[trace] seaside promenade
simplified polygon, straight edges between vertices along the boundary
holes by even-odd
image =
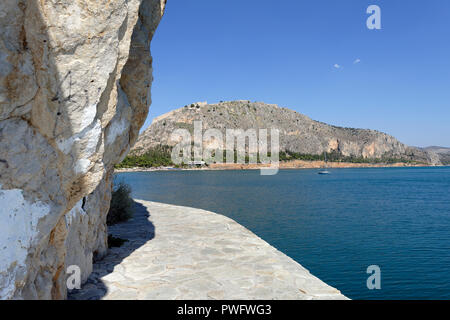
[[[120,247],[112,247],[105,258],[95,264],[93,272],[81,290],[75,290],[69,294],[69,299],[348,299],[336,289],[328,285],[313,275],[299,264],[236,222],[224,216],[204,210],[152,202],[136,200],[136,210],[133,218],[127,222],[111,226],[108,232],[115,237],[129,240]]]

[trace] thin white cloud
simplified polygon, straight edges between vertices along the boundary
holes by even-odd
[[[338,64],[334,64],[334,68],[339,69],[343,67]]]
[[[362,61],[358,58],[355,60],[354,60],[353,64],[357,64],[361,62]]]

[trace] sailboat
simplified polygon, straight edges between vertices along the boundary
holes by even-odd
[[[319,171],[318,174],[327,175],[325,174],[330,174],[330,173],[327,169],[327,154],[328,153],[324,152],[325,160],[325,164],[323,170]]]

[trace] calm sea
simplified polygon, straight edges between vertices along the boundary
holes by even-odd
[[[226,215],[244,226],[301,264],[322,280],[335,287],[352,299],[450,299],[450,168],[366,168],[360,169],[332,169],[332,174],[327,176],[317,174],[317,170],[283,170],[274,176],[261,176],[258,171],[193,171],[126,173],[118,174],[116,178],[131,184],[134,198],[205,209]],[[369,265],[378,265],[381,270],[381,290],[369,290],[365,284],[369,276],[366,272]]]

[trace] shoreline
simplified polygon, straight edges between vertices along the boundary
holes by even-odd
[[[112,236],[129,240],[120,247],[111,248],[103,259],[94,264],[92,273],[80,290],[75,290],[69,294],[69,300],[113,300],[117,299],[130,300],[173,300],[177,299],[190,300],[271,300],[275,299],[290,300],[349,300],[339,290],[327,284],[312,274],[299,263],[280,251],[234,220],[218,213],[194,208],[141,200],[135,200],[135,213],[132,219],[109,227],[109,231]]]
[[[208,166],[187,168],[163,167],[148,167],[150,168],[140,167],[124,168],[114,169],[114,173],[135,172],[171,171],[214,171],[237,170],[258,170],[262,168],[266,168],[268,164],[228,164],[212,164]],[[327,169],[352,168],[379,168],[422,167],[448,167],[448,165],[411,164],[407,163],[395,163],[391,164],[381,163],[360,163],[338,162],[327,162]],[[296,169],[323,169],[325,165],[325,161],[316,161],[294,160],[293,161],[281,162],[279,164],[279,170]]]

